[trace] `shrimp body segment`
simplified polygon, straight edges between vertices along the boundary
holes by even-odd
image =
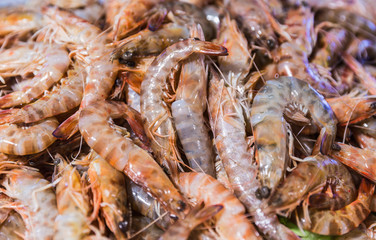
[[[336,129],[337,121],[329,105],[321,95],[309,85],[303,81],[292,77],[282,77],[277,80],[267,81],[266,85],[259,91],[254,100],[251,112],[251,123],[255,139],[256,151],[256,158],[259,163],[259,175],[262,186],[266,186],[273,191],[282,178],[286,164],[286,146],[287,124],[283,116],[285,108],[294,103],[298,104],[310,112],[313,120],[321,129],[317,147],[323,154],[327,154],[331,148],[336,134]]]
[[[214,178],[204,173],[195,173],[191,172],[189,173],[181,173],[179,176],[179,186],[181,191],[191,199],[197,203],[204,202],[206,206],[217,204],[223,205],[222,211],[215,216],[216,222],[216,229],[222,239],[261,239],[258,233],[251,223],[245,216],[245,208],[237,198]],[[232,223],[230,228],[229,222]]]
[[[170,210],[178,216],[182,216],[187,206],[184,199],[161,168],[148,153],[133,143],[131,139],[125,137],[116,132],[108,122],[110,118],[118,118],[123,116],[129,112],[129,108],[126,104],[118,102],[103,102],[95,102],[81,110],[79,125],[80,131],[88,145],[97,153],[119,171],[123,171],[131,180],[140,185],[162,203],[165,208]]]
[[[169,168],[170,162],[174,157],[174,149],[171,149],[171,143],[176,141],[175,133],[172,121],[168,107],[163,99],[163,91],[166,79],[170,72],[178,63],[180,61],[187,58],[193,53],[200,53],[208,55],[227,55],[227,49],[219,45],[192,39],[187,39],[171,46],[164,50],[153,62],[149,67],[141,86],[141,113],[144,123],[144,127],[148,137],[152,140],[151,146],[159,161]]]

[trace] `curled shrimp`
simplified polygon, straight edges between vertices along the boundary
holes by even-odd
[[[49,92],[45,93],[43,97],[40,98],[36,101],[21,108],[14,108],[0,111],[0,123],[31,123],[36,122],[42,120],[46,118],[55,116],[59,114],[67,112],[72,109],[78,106],[81,102],[83,90],[84,75],[80,74],[81,73],[71,74],[68,71],[68,77],[61,80],[61,84],[55,87]]]
[[[324,154],[330,152],[336,133],[336,129],[337,121],[329,105],[321,95],[308,84],[298,79],[291,77],[282,77],[277,80],[267,81],[266,85],[258,92],[254,99],[251,112],[251,123],[255,139],[256,153],[256,158],[259,163],[259,176],[262,187],[268,187],[272,193],[283,176],[286,163],[286,148],[287,124],[283,117],[284,112],[286,107],[290,105],[296,109],[293,105],[296,104],[303,110],[304,115],[309,111],[313,120],[321,129],[320,135],[316,144],[316,154],[319,149]]]
[[[8,154],[19,155],[27,155],[41,152],[53,143],[57,139],[51,134],[58,125],[58,121],[54,118],[49,118],[44,120],[25,126],[14,124],[6,124],[0,125],[0,152]]]
[[[128,138],[123,137],[112,128],[108,121],[111,118],[121,117],[127,114],[131,111],[126,104],[118,102],[96,102],[84,108],[81,112],[79,125],[80,131],[88,145],[103,158],[119,171],[123,171],[131,180],[140,185],[149,192],[167,209],[178,216],[182,216],[188,207],[184,199],[177,190],[162,169],[147,152],[143,150],[136,145]]]
[[[206,74],[204,60],[204,56],[196,54],[188,58],[182,65],[179,83],[176,93],[176,99],[171,106],[171,112],[174,119],[176,129],[190,166],[196,171],[200,172],[204,172],[210,175],[214,176],[214,156],[211,142],[207,128],[205,124],[204,113],[206,109],[206,85],[207,87]],[[191,37],[197,37],[203,39],[203,31],[198,27],[197,29],[192,29]]]
[[[363,178],[361,183],[359,187],[357,199],[344,207],[340,209],[336,210],[310,210],[308,216],[304,215],[299,220],[303,227],[305,229],[321,235],[342,235],[346,233],[359,226],[360,223],[366,219],[370,212],[370,208],[371,198],[374,192],[375,186],[367,180]]]
[[[193,53],[199,53],[209,55],[226,55],[227,51],[224,47],[209,42],[205,42],[193,39],[187,39],[169,47],[157,57],[149,67],[141,86],[141,113],[144,123],[144,127],[148,137],[151,139],[151,146],[159,162],[170,169],[172,174],[176,173],[174,159],[175,149],[171,148],[171,143],[175,144],[176,139],[172,121],[167,104],[163,100],[163,91],[166,79],[170,72],[180,61],[185,59]]]
[[[84,187],[77,169],[71,165],[66,163],[59,154],[56,158],[60,160],[58,167],[58,175],[61,179],[56,187],[56,194],[58,214],[55,223],[55,234],[54,239],[80,239],[90,233],[88,217],[90,208],[88,195],[85,192]]]
[[[315,207],[337,209],[342,208],[354,199],[356,195],[356,189],[351,175],[345,166],[330,158],[320,154],[319,154],[305,158],[303,162],[299,164],[277,189],[269,201],[270,208],[279,212],[285,209],[294,209],[306,196],[310,192],[315,192],[315,194],[310,194],[309,201],[311,207]],[[330,189],[332,197],[323,194]]]
[[[339,143],[337,141],[335,149],[330,154],[331,157],[341,162],[355,171],[374,182],[376,182],[376,176],[375,172],[376,164],[376,152],[372,149],[363,149],[351,146],[347,144]]]
[[[372,97],[353,97],[349,95],[344,95],[339,97],[333,98],[327,98],[326,100],[329,104],[333,111],[340,125],[354,124],[370,117],[376,113],[376,100]]]
[[[90,180],[94,201],[94,214],[91,218],[97,217],[99,208],[100,208],[103,213],[107,225],[114,234],[117,239],[125,239],[124,231],[126,230],[128,223],[127,214],[128,216],[127,203],[127,195],[125,187],[124,189],[125,180],[125,176],[120,172],[113,168],[109,163],[93,152],[90,153],[94,156],[89,156],[91,159],[88,171],[88,175]]]
[[[279,223],[275,214],[266,214],[263,204],[260,198],[264,197],[268,197],[269,192],[260,191],[260,184],[257,179],[257,168],[252,162],[253,155],[248,150],[248,146],[246,139],[245,123],[240,104],[225,86],[223,80],[220,80],[218,74],[212,71],[212,76],[210,80],[209,95],[209,107],[210,121],[215,140],[215,144],[231,185],[230,185],[238,199],[243,203],[248,211],[254,219],[256,225],[263,234],[271,239],[281,239],[285,238],[292,239],[296,238],[293,233]]]
[[[195,202],[204,202],[206,206],[209,205],[220,204],[224,206],[221,212],[215,216],[216,224],[216,230],[222,239],[261,239],[259,234],[248,219],[244,215],[245,211],[244,207],[238,199],[215,179],[207,174],[201,173],[181,173],[179,176],[179,186],[181,191]],[[229,228],[228,222],[230,221],[233,223],[232,228]]]
[[[1,184],[6,189],[1,189],[6,195],[14,199],[14,201],[1,207],[6,208],[12,208],[21,215],[26,227],[25,238],[28,239],[52,239],[54,235],[54,223],[58,214],[56,204],[56,196],[54,192],[51,188],[51,185],[36,169],[28,167],[19,167],[19,166],[7,171],[5,177]]]
[[[191,210],[184,219],[179,220],[169,227],[169,229],[161,236],[160,240],[167,239],[188,239],[189,236],[192,230],[202,223],[208,220],[220,212],[223,208],[223,206],[219,204],[215,205],[212,205],[202,208],[202,205],[199,204]]]
[[[43,53],[45,61],[41,68],[32,80],[32,84],[23,88],[19,91],[15,91],[0,98],[0,108],[6,108],[28,103],[40,96],[43,92],[51,87],[55,83],[60,80],[65,73],[69,65],[70,61],[68,56],[68,52],[63,48],[58,46],[50,46],[46,45],[46,49],[43,49]]]

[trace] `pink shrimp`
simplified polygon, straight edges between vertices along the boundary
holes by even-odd
[[[171,170],[172,175],[176,174],[175,150],[175,143],[176,139],[172,121],[168,107],[163,100],[163,92],[165,81],[171,70],[182,60],[187,58],[193,53],[199,53],[209,55],[227,55],[227,50],[223,47],[212,43],[191,39],[187,39],[169,47],[158,56],[149,67],[141,86],[141,112],[144,123],[144,127],[148,136],[152,141],[151,146],[159,162]],[[171,142],[173,146],[171,148]]]
[[[216,222],[216,229],[221,238],[226,239],[261,239],[258,233],[250,222],[244,215],[245,211],[244,207],[238,199],[215,179],[208,175],[203,173],[181,173],[179,176],[179,184],[180,190],[197,204],[199,202],[203,202],[207,205],[219,204],[223,205],[223,210],[215,216]],[[232,228],[229,228],[228,222],[232,221]]]
[[[123,171],[131,180],[140,185],[149,192],[167,209],[178,216],[183,216],[184,212],[188,209],[186,202],[161,168],[148,153],[137,146],[128,138],[123,137],[113,129],[108,121],[111,118],[116,118],[121,117],[129,113],[130,109],[126,104],[118,102],[96,102],[81,110],[79,126],[80,131],[88,145],[103,158],[119,171]]]

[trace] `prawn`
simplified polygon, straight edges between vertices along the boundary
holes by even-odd
[[[321,129],[320,135],[315,147],[314,154],[319,150],[324,154],[330,152],[336,134],[337,126],[337,121],[329,105],[319,93],[307,83],[294,77],[281,77],[280,79],[267,81],[266,85],[258,92],[254,99],[251,112],[251,123],[255,139],[256,153],[256,159],[259,164],[259,176],[262,187],[267,187],[272,193],[283,177],[284,171],[286,164],[287,128],[287,124],[283,116],[286,107],[292,106],[295,110],[298,105],[304,115],[309,111],[313,120]]]
[[[43,49],[44,61],[45,62],[32,80],[32,84],[23,88],[19,91],[15,91],[0,98],[0,108],[7,108],[16,106],[28,103],[34,100],[41,95],[55,83],[59,81],[65,73],[70,63],[68,52],[64,48],[57,46],[50,46],[45,49]]]
[[[189,163],[193,170],[207,173],[213,177],[215,173],[214,164],[214,158],[212,145],[203,115],[206,109],[206,95],[207,81],[204,60],[204,56],[196,54],[189,57],[182,65],[179,83],[176,93],[176,99],[171,106],[171,112],[174,119],[176,129]],[[204,38],[201,28],[197,27],[192,29],[191,37]]]
[[[318,234],[325,235],[341,235],[345,234],[355,228],[366,219],[370,212],[370,208],[371,198],[374,192],[375,186],[367,180],[363,178],[361,183],[359,187],[357,199],[344,207],[340,209],[336,210],[310,210],[307,217],[306,215],[300,217],[300,222],[305,230],[308,230]]]
[[[202,173],[197,173],[191,172],[189,173],[180,173],[179,178],[179,182],[178,184],[181,191],[188,197],[197,204],[199,202],[204,202],[206,206],[217,204],[223,205],[222,211],[215,216],[216,225],[215,227],[221,239],[262,239],[259,234],[248,219],[245,216],[245,208],[237,198],[228,190],[215,179],[209,175]],[[228,223],[232,221],[232,226],[230,229]]]
[[[10,170],[6,170],[6,174],[1,184],[5,188],[1,191],[15,200],[8,204],[2,206],[2,208],[11,208],[21,215],[26,227],[25,235],[25,239],[51,239],[54,235],[54,221],[58,214],[56,204],[56,196],[54,192],[51,188],[51,183],[44,179],[41,173],[36,169],[28,167],[23,167],[17,166]]]
[[[85,192],[85,187],[82,182],[79,174],[76,168],[71,165],[66,163],[64,159],[59,155],[56,156],[56,161],[60,161],[58,165],[58,177],[61,178],[56,187],[56,192],[58,216],[56,217],[55,224],[55,232],[54,239],[62,240],[65,239],[81,239],[90,233],[88,217],[90,208],[88,195]]]
[[[167,239],[167,240],[176,239],[188,239],[190,232],[200,224],[208,220],[217,214],[223,209],[223,205],[218,204],[209,206],[202,208],[202,204],[198,204],[197,206],[192,209],[184,219],[179,220],[169,227],[167,231],[160,237],[160,240]]]
[[[94,213],[91,218],[97,217],[99,208],[100,208],[103,213],[107,225],[114,234],[117,239],[125,239],[124,230],[126,230],[128,223],[127,214],[128,216],[127,203],[127,195],[125,187],[124,189],[125,180],[125,176],[120,172],[113,168],[109,163],[93,152],[91,152],[88,157],[91,160],[88,171],[88,175],[90,180],[94,201]]]
[[[86,142],[92,149],[119,171],[124,172],[131,180],[140,185],[148,192],[149,192],[166,208],[176,215],[181,217],[188,208],[184,198],[183,198],[162,169],[148,153],[137,146],[128,138],[123,137],[112,128],[108,121],[111,118],[121,117],[129,113],[130,109],[126,104],[119,102],[95,102],[81,110],[79,126],[80,131]]]
[[[40,98],[36,101],[21,108],[14,108],[0,111],[0,123],[31,123],[35,122],[40,121],[46,118],[55,116],[59,114],[67,112],[72,109],[80,105],[82,97],[83,89],[84,75],[79,73],[75,74],[73,70],[72,72],[68,72],[68,77],[62,79],[60,85],[55,87],[49,92],[45,93],[43,97]]]
[[[19,214],[15,211],[11,211],[7,217],[6,221],[0,225],[0,238],[2,239],[17,240],[21,240],[25,238],[21,237],[25,235],[26,227],[24,222],[20,214]]]
[[[9,35],[7,34],[16,35],[22,37],[28,34],[41,28],[44,24],[44,20],[43,15],[37,12],[29,10],[24,11],[20,9],[15,9],[10,11],[8,8],[5,8],[0,11],[0,36],[3,37]]]
[[[369,149],[363,149],[351,146],[347,144],[339,143],[337,141],[336,145],[335,150],[329,153],[331,157],[341,162],[355,171],[374,182],[376,182],[376,177],[374,169],[376,168],[376,151]]]
[[[261,190],[260,184],[257,179],[257,168],[252,162],[253,156],[248,150],[248,145],[246,141],[245,121],[241,109],[240,103],[230,95],[230,91],[224,86],[224,81],[219,79],[218,74],[211,70],[212,75],[209,88],[209,113],[212,130],[214,134],[214,141],[231,185],[230,185],[238,199],[243,203],[248,211],[254,219],[256,225],[264,235],[272,239],[281,239],[286,238],[293,239],[297,238],[292,232],[279,223],[275,215],[266,213],[260,198],[264,197],[268,197],[268,191]]]
[[[6,124],[0,125],[0,152],[8,154],[17,155],[27,155],[41,152],[53,143],[56,139],[52,134],[53,130],[58,126],[58,121],[54,118],[47,118],[47,119],[31,124],[25,126],[14,124]]]
[[[205,42],[193,39],[188,39],[174,44],[163,51],[153,62],[149,67],[147,72],[141,85],[141,113],[143,120],[146,133],[151,140],[151,147],[159,162],[170,169],[171,173],[174,175],[176,170],[176,166],[174,162],[174,153],[175,149],[171,149],[171,143],[175,144],[176,139],[172,121],[168,107],[163,100],[163,91],[166,79],[172,69],[182,60],[186,59],[193,53],[199,53],[207,55],[227,55],[227,49],[221,46],[209,42]]]
[[[269,201],[269,208],[280,212],[286,209],[294,209],[308,193],[313,192],[313,194],[309,194],[309,203],[315,207],[325,208],[330,207],[336,209],[342,208],[350,202],[356,197],[356,189],[350,173],[345,166],[330,158],[321,154],[305,158],[291,173],[277,189]],[[330,188],[332,197],[329,197],[324,194],[328,187]]]

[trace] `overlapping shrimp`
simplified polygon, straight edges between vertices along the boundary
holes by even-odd
[[[123,171],[131,180],[140,185],[148,192],[150,193],[167,209],[178,216],[183,216],[184,212],[188,209],[187,203],[174,186],[162,169],[148,153],[137,146],[130,139],[125,137],[118,133],[113,129],[108,121],[111,118],[123,117],[131,111],[126,104],[119,102],[103,102],[95,102],[81,110],[80,117],[79,128],[87,144],[97,153],[119,171]]]
[[[286,107],[291,107],[295,109],[298,105],[304,115],[309,111],[315,124],[321,128],[320,135],[316,144],[316,154],[319,150],[324,154],[330,152],[336,133],[336,129],[337,121],[329,105],[321,95],[307,83],[296,78],[290,77],[281,77],[280,79],[267,81],[266,85],[259,91],[254,99],[251,112],[251,123],[255,139],[256,153],[256,159],[259,164],[259,176],[262,187],[267,187],[272,193],[283,177],[286,164],[286,148],[287,124],[283,116]]]
[[[376,176],[375,172],[376,164],[376,151],[373,149],[363,149],[351,146],[351,145],[340,143],[335,143],[336,147],[330,154],[330,156],[346,165],[365,177],[369,179],[374,182],[376,182]]]
[[[206,206],[210,205],[219,204],[223,205],[222,211],[215,216],[216,224],[216,231],[222,239],[261,239],[259,234],[248,219],[244,216],[245,209],[239,200],[228,190],[215,179],[209,175],[202,173],[181,173],[179,176],[179,187],[182,192],[194,202],[196,203],[204,202]],[[230,228],[229,222],[232,223]]]
[[[269,201],[269,208],[280,212],[286,209],[290,211],[294,209],[306,197],[309,192],[313,192],[309,196],[309,201],[310,207],[317,208],[321,208],[340,209],[355,199],[356,195],[356,189],[351,175],[345,166],[330,158],[321,154],[305,158],[303,162],[298,165],[275,192]],[[324,193],[330,190],[331,197]]]
[[[78,69],[68,73],[68,77],[61,80],[61,84],[55,87],[49,92],[45,93],[43,97],[40,98],[36,101],[21,108],[14,108],[0,111],[0,123],[31,123],[40,121],[46,118],[55,116],[59,114],[64,113],[80,105],[83,91],[84,73],[76,72]]]
[[[234,193],[245,206],[254,219],[256,225],[263,234],[271,239],[281,239],[286,238],[293,239],[297,238],[293,233],[279,223],[275,215],[266,213],[262,202],[260,198],[269,196],[267,189],[260,189],[260,184],[257,179],[257,168],[252,162],[253,155],[248,150],[248,145],[246,141],[245,123],[240,104],[234,97],[230,95],[230,91],[225,86],[223,80],[220,80],[218,74],[211,70],[212,75],[209,88],[209,112],[211,125],[215,140],[215,144],[225,169],[232,188]]]
[[[188,58],[182,65],[182,66],[178,88],[176,92],[176,98],[171,107],[171,112],[174,119],[175,126],[190,166],[194,170],[200,172],[204,172],[214,177],[214,156],[211,142],[207,128],[205,124],[205,120],[203,115],[206,109],[206,93],[207,83],[206,79],[207,75],[205,70],[204,57],[205,56],[196,54]],[[203,40],[204,37],[201,28],[197,27],[191,30],[191,36],[192,38],[196,37]]]
[[[52,144],[57,139],[51,134],[58,125],[58,121],[54,118],[47,118],[47,119],[31,124],[25,126],[14,124],[6,124],[0,125],[0,152],[8,154],[17,155],[25,155],[37,153],[42,151]]]
[[[375,186],[367,180],[363,178],[361,183],[359,187],[357,199],[344,207],[340,209],[336,210],[310,210],[301,216],[299,220],[303,227],[305,229],[321,235],[343,235],[359,226],[359,224],[366,219],[370,212],[370,208],[371,198],[374,192]]]
[[[368,96],[361,97],[357,97],[349,95],[344,95],[339,97],[333,98],[327,98],[326,100],[329,104],[333,111],[340,125],[354,124],[370,117],[376,113],[376,99],[372,97],[366,97]]]
[[[141,112],[144,123],[144,127],[147,135],[152,141],[151,146],[159,162],[170,169],[172,174],[176,173],[175,141],[176,141],[175,133],[167,104],[163,100],[163,91],[166,79],[170,72],[180,61],[185,59],[193,53],[199,53],[207,55],[226,55],[227,51],[224,47],[212,43],[191,39],[187,39],[169,47],[157,57],[149,67],[141,86]]]
[[[160,240],[165,239],[165,240],[172,239],[181,239],[183,240],[188,238],[192,230],[196,228],[200,224],[208,220],[214,216],[223,209],[223,206],[219,204],[207,206],[203,208],[200,204],[197,204],[187,215],[184,219],[179,220],[169,227],[167,231],[161,236]]]
[[[55,83],[61,79],[65,73],[70,63],[67,51],[63,47],[56,45],[44,45],[44,47],[39,46],[43,57],[44,57],[44,63],[40,69],[32,80],[32,83],[20,89],[20,91],[16,91],[6,95],[0,98],[0,108],[6,108],[28,103],[38,98],[43,92],[51,87]]]
[[[29,239],[52,239],[54,235],[54,221],[58,214],[56,204],[56,196],[52,188],[52,186],[35,168],[15,166],[10,170],[5,170],[6,174],[1,184],[5,189],[1,189],[6,195],[14,199],[14,201],[8,204],[2,206],[2,208],[11,208],[20,214],[25,224],[26,229],[24,238]]]
[[[98,211],[101,210],[106,221],[106,224],[110,230],[114,233],[116,239],[125,239],[125,231],[128,224],[127,195],[125,187],[125,177],[123,173],[116,170],[105,160],[95,153],[91,152],[92,156],[87,156],[91,159],[88,171],[88,174],[93,194],[94,204],[94,209],[92,219],[98,217]]]
[[[43,12],[49,19],[49,25],[47,25],[47,32],[45,38],[52,38],[56,41],[68,44],[73,51],[74,49],[78,60],[83,60],[87,74],[80,110],[63,122],[54,132],[54,136],[65,139],[73,135],[78,129],[77,125],[79,116],[79,111],[90,103],[97,101],[106,99],[115,81],[117,73],[117,62],[113,62],[109,61],[111,49],[105,47],[106,40],[106,36],[100,33],[100,29],[86,21],[66,11],[51,7],[46,7]],[[52,27],[57,28],[52,35],[48,33],[48,29]]]
[[[60,161],[58,168],[58,172],[57,177],[61,178],[56,187],[56,194],[58,215],[54,223],[55,234],[54,239],[62,240],[65,239],[81,239],[90,233],[90,225],[88,220],[90,208],[88,196],[86,192],[80,176],[77,170],[71,165],[66,163],[59,154],[56,161]]]

